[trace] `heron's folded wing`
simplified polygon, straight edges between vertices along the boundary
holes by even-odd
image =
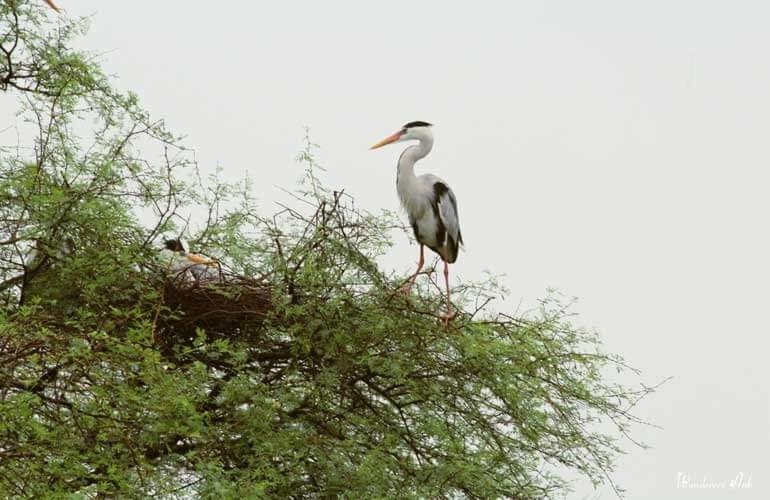
[[[462,242],[460,230],[456,199],[453,192],[447,185],[442,182],[438,182],[433,186],[437,201],[439,216],[449,236],[458,244]]]

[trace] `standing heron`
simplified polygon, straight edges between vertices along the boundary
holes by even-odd
[[[444,273],[447,295],[447,314],[443,317],[447,322],[455,316],[450,297],[448,264],[456,262],[459,247],[463,242],[459,223],[456,198],[453,192],[443,180],[432,174],[415,175],[414,170],[415,163],[426,156],[431,150],[433,143],[432,124],[420,121],[414,121],[406,124],[398,131],[374,145],[370,149],[375,149],[391,143],[415,140],[419,142],[406,148],[402,153],[398,161],[397,180],[397,191],[402,205],[406,211],[416,239],[420,244],[420,254],[418,268],[408,281],[405,291],[409,293],[424,264],[424,249],[426,245],[440,256],[444,263]]]

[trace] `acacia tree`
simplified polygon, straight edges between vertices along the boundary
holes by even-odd
[[[446,328],[436,316],[440,295],[432,277],[411,298],[395,293],[404,278],[381,270],[375,262],[391,245],[387,234],[400,226],[393,216],[362,213],[346,193],[325,189],[315,175],[311,143],[300,157],[307,167],[306,183],[295,204],[267,217],[253,212],[246,186],[215,181],[203,187],[180,141],[141,108],[135,96],[116,92],[91,56],[71,49],[71,38],[83,32],[83,21],[49,21],[42,6],[20,0],[4,0],[0,12],[0,99],[16,96],[20,114],[35,132],[31,142],[0,148],[0,492],[4,496],[189,496],[348,497],[547,498],[561,495],[567,486],[560,473],[572,469],[598,483],[607,482],[621,437],[637,419],[628,410],[651,389],[622,387],[605,378],[606,368],[628,369],[619,357],[600,352],[598,335],[571,325],[567,308],[552,296],[538,310],[523,317],[492,312],[487,303],[503,291],[493,282],[465,284],[454,293],[460,315]],[[153,257],[163,234],[181,234],[221,262],[224,271],[216,282],[196,285],[169,275]],[[190,225],[186,217],[196,206],[202,223]],[[613,432],[599,432],[599,423],[612,423]]]

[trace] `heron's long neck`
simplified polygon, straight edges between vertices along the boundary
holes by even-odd
[[[397,186],[404,186],[414,181],[416,177],[414,171],[415,162],[425,157],[431,151],[433,143],[432,139],[423,139],[417,144],[411,146],[404,150],[399,159],[398,163]]]

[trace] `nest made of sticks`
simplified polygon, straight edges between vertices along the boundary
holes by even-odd
[[[166,310],[159,322],[159,339],[165,344],[186,344],[197,338],[199,329],[204,331],[208,339],[222,338],[248,340],[254,339],[259,332],[265,317],[271,306],[271,287],[266,282],[219,271],[216,277],[212,276],[204,280],[193,280],[183,276],[170,276],[164,281],[163,296],[163,304]]]

